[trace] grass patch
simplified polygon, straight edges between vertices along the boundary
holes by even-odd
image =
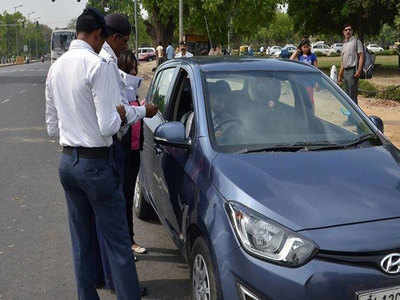
[[[398,57],[397,55],[394,55],[390,56],[376,56],[375,64],[377,69],[382,67],[386,69],[397,69],[398,67]],[[324,71],[328,69],[329,71],[332,65],[336,65],[339,70],[341,62],[341,57],[318,57],[318,67]]]
[[[378,89],[376,88],[374,84],[367,80],[359,80],[359,93],[364,95],[368,97],[376,96],[377,92],[378,94]]]

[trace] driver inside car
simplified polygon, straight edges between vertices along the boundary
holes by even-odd
[[[215,138],[216,138],[218,144],[228,144],[235,143],[241,140],[241,134],[242,128],[240,119],[236,118],[230,113],[228,111],[229,105],[233,105],[231,102],[231,89],[229,85],[226,81],[222,80],[218,80],[217,82],[208,84],[210,97],[211,111],[211,115],[214,127]]]

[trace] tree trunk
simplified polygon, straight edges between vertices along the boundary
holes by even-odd
[[[146,31],[149,35],[153,41],[153,45],[158,45],[158,42],[165,46],[168,42],[172,42],[173,36],[174,31],[176,26],[175,22],[173,20],[173,15],[169,16],[166,24],[161,23],[161,18],[157,14],[157,12],[152,12],[150,19],[152,21],[144,20],[144,23],[146,27]]]

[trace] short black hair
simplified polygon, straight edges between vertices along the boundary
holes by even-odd
[[[116,33],[124,36],[128,36],[130,35],[132,30],[131,25],[128,19],[125,15],[115,13],[113,14],[107,15],[105,18],[105,22],[107,27],[111,34],[112,34]]]
[[[347,23],[343,26],[343,30],[348,27],[351,27],[353,31],[353,27],[352,24],[348,23]]]
[[[180,46],[186,46],[186,43],[182,41],[180,42]]]
[[[107,30],[104,17],[97,9],[89,7],[84,10],[82,14],[78,17],[76,24],[76,29],[77,33],[81,33],[82,32],[90,34],[91,33],[96,30],[101,29],[102,29],[102,37],[105,37],[104,38],[108,36],[108,30]]]

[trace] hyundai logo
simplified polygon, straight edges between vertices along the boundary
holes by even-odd
[[[381,267],[384,272],[390,274],[399,274],[400,272],[400,254],[398,253],[392,253],[394,254],[390,254],[384,257],[381,262]]]

